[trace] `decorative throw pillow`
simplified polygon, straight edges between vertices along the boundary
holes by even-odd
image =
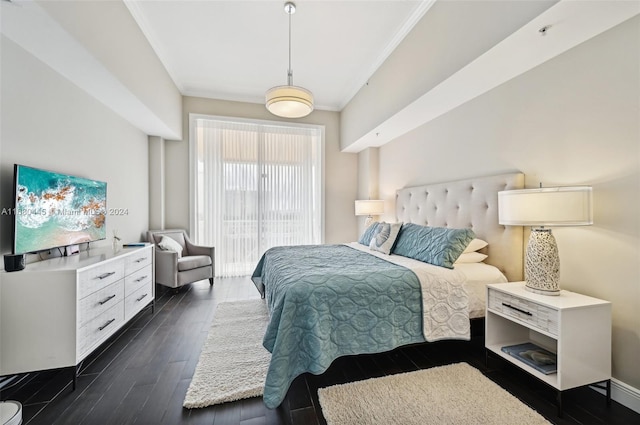
[[[183,249],[181,245],[178,242],[171,238],[163,235],[161,241],[156,245],[162,250],[173,251],[177,252],[179,258],[181,258]]]
[[[382,222],[377,226],[376,230],[371,239],[369,245],[370,249],[389,255],[398,235],[402,225],[402,223],[390,223]]]
[[[377,222],[373,222],[363,233],[358,241],[361,245],[369,246],[372,237],[376,231],[378,226],[381,223]]]
[[[477,251],[487,246],[488,242],[485,241],[480,239],[474,238],[464,250],[463,253],[469,253]]]
[[[453,268],[453,264],[475,236],[474,232],[470,229],[460,229],[422,226],[410,223],[407,223],[403,225],[394,250],[394,254],[400,255],[411,258],[431,264],[448,268]]]
[[[486,255],[481,253],[475,252],[471,252],[465,253],[463,252],[458,258],[455,262],[454,264],[467,263],[479,263],[481,262],[489,256]]]

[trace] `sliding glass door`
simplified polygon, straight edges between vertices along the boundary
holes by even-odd
[[[314,244],[322,243],[322,174],[323,128],[318,126],[296,126],[274,122],[237,120],[226,118],[191,115],[190,119],[192,163],[192,235],[198,243],[216,246],[216,275],[221,276],[241,276],[250,274],[264,251],[274,246],[285,245]]]

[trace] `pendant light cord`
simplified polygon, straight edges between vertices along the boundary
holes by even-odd
[[[289,54],[288,59],[289,57],[288,76],[287,81],[289,86],[293,85],[293,73],[291,63],[291,26],[292,13],[291,6],[290,5],[287,11],[287,12],[289,16]]]

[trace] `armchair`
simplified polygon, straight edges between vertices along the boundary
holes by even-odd
[[[155,244],[155,275],[156,283],[173,288],[178,288],[186,284],[192,283],[200,280],[209,279],[210,285],[214,284],[215,268],[215,248],[195,245],[190,240],[185,230],[175,229],[171,230],[151,230],[147,232],[147,241]],[[175,251],[159,249],[159,245],[163,237],[171,238],[182,247],[182,255]]]

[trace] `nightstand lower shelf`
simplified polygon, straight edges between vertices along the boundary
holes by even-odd
[[[530,341],[515,341],[497,345],[486,346],[486,349],[509,362],[517,366],[549,385],[556,387],[558,386],[558,376],[557,372],[549,374],[545,374],[525,363],[502,351],[502,347],[525,343]]]
[[[486,356],[485,365],[489,367],[489,355],[493,354],[522,369],[534,377],[546,384],[554,388],[556,391],[557,413],[559,418],[563,416],[563,407],[562,398],[563,390],[558,389],[557,382],[557,373],[549,374],[544,374],[532,367],[503,352],[502,346],[485,347],[485,352]],[[597,381],[583,385],[584,386],[589,386],[598,388],[605,391],[606,403],[607,407],[611,405],[611,379],[601,381]],[[512,345],[508,343],[504,345]]]

